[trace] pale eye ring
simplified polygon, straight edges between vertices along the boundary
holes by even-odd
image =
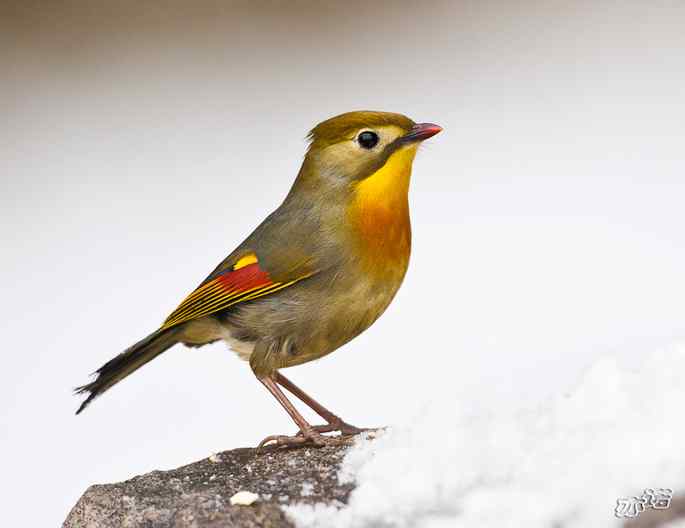
[[[374,148],[378,144],[379,140],[379,136],[375,132],[368,130],[362,132],[357,136],[357,141],[362,148],[369,150]]]

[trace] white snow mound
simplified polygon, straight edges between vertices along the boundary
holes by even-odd
[[[624,365],[615,358],[600,359],[587,371],[579,384],[568,393],[535,409],[475,416],[462,412],[454,398],[445,397],[425,405],[404,424],[397,425],[376,440],[361,439],[347,454],[338,478],[358,483],[346,507],[294,505],[287,512],[299,528],[418,527],[422,528],[525,527],[586,528],[620,526],[622,521],[613,516],[617,498],[641,495],[645,488],[672,488],[677,496],[685,487],[685,423],[679,412],[685,405],[685,346],[677,346],[642,357],[640,364]]]

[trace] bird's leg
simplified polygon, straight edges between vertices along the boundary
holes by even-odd
[[[367,430],[356,427],[345,422],[339,417],[327,409],[298,387],[278,371],[275,374],[275,381],[309,407],[327,422],[327,425],[317,426],[312,426],[313,429],[320,433],[327,432],[338,431],[343,435],[355,435]]]
[[[257,448],[259,450],[267,445],[272,445],[276,447],[304,445],[309,443],[320,447],[328,445],[336,445],[340,444],[339,438],[332,438],[324,436],[310,425],[285,396],[271,376],[258,377],[259,381],[264,385],[279,402],[297,425],[301,431],[295,436],[272,435],[262,440]]]

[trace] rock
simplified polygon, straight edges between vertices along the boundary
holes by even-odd
[[[340,505],[345,504],[353,488],[352,484],[340,484],[336,476],[347,446],[336,447],[271,450],[258,455],[254,449],[237,449],[213,455],[200,461],[169,471],[154,471],[120,483],[90,486],[74,507],[63,524],[63,528],[272,528],[294,527],[280,507],[298,503]],[[685,496],[674,497],[669,510],[646,510],[635,519],[626,521],[623,528],[664,528],[668,524],[685,518]],[[252,493],[259,497],[249,505],[231,505],[231,499],[238,503],[250,503]]]
[[[272,450],[257,454],[254,449],[237,449],[213,455],[200,461],[169,471],[154,471],[120,483],[90,486],[71,511],[62,528],[212,528],[251,527],[270,528],[293,527],[279,506],[300,503],[315,503],[338,504],[345,503],[352,489],[352,484],[339,485],[337,477],[338,469],[347,447],[336,447]],[[259,497],[252,505],[231,505],[231,498],[238,492],[256,493]]]

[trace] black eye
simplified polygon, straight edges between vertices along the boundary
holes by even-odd
[[[375,132],[369,131],[365,131],[360,133],[357,140],[361,147],[367,149],[371,149],[376,146],[379,141],[379,136]]]

